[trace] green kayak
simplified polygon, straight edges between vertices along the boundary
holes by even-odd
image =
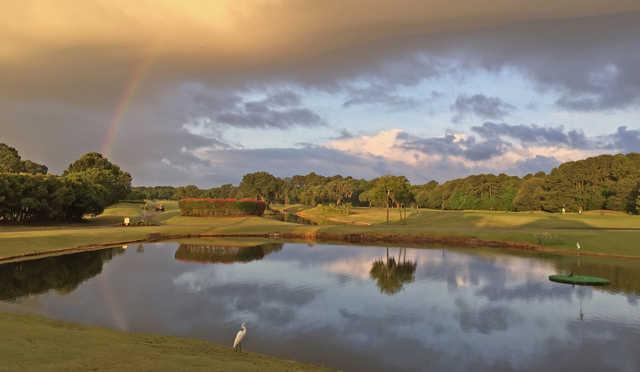
[[[556,282],[569,284],[580,285],[591,285],[595,286],[600,285],[607,285],[611,282],[604,278],[596,277],[592,276],[578,275],[550,275],[549,280]]]

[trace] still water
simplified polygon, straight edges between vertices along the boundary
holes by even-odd
[[[231,242],[194,240],[180,243],[155,243],[95,251],[33,261],[0,265],[0,301],[53,318],[126,330],[201,338],[230,345],[241,322],[247,322],[248,334],[244,349],[346,370],[517,371],[561,370],[566,371],[640,371],[640,262],[517,254],[494,250],[421,249],[286,243]],[[548,274],[571,271],[611,278],[612,285],[604,288],[576,287],[549,282]]]

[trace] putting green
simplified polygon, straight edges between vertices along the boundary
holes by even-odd
[[[610,281],[604,278],[596,277],[592,276],[578,275],[550,275],[549,280],[556,282],[568,284],[583,285],[595,285],[593,286],[602,285],[606,285],[610,284]]]

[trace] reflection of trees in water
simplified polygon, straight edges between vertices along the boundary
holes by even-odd
[[[124,252],[120,247],[95,251],[78,253],[27,261],[4,264],[0,265],[0,300],[14,300],[24,296],[41,294],[53,289],[61,293],[68,293],[76,289],[78,285],[88,279],[97,275],[102,271],[103,263]]]
[[[417,266],[417,261],[407,261],[406,256],[406,248],[400,248],[397,260],[394,256],[389,257],[389,247],[386,250],[386,258],[376,259],[373,263],[370,272],[371,278],[376,280],[377,285],[382,293],[392,295],[400,291],[405,283],[413,282],[415,278],[414,276]]]
[[[261,259],[268,254],[282,249],[283,243],[267,243],[259,245],[244,247],[223,246],[219,245],[193,244],[181,244],[175,254],[175,259],[183,261],[188,261],[206,263],[224,263],[247,262]]]

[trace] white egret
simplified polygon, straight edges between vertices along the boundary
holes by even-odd
[[[237,332],[233,345],[233,347],[234,351],[242,351],[242,343],[246,335],[247,331],[244,321],[241,325],[241,329]]]
[[[579,251],[581,248],[581,246],[579,242],[576,243],[576,247]]]

